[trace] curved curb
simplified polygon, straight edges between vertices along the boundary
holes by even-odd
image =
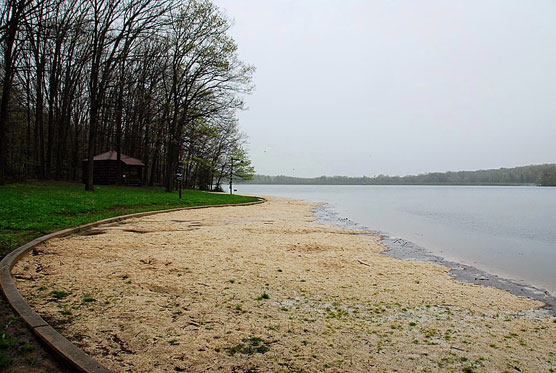
[[[105,219],[52,233],[38,238],[14,250],[4,257],[0,264],[0,288],[8,303],[31,330],[38,337],[48,346],[74,368],[81,372],[92,373],[104,373],[110,371],[64,337],[53,328],[38,314],[28,304],[18,290],[11,275],[11,270],[17,262],[21,258],[37,245],[50,239],[63,237],[104,224],[117,222],[131,218],[135,218],[164,213],[188,210],[218,207],[239,207],[260,204],[265,202],[265,198],[260,197],[258,201],[240,204],[229,204],[198,206],[144,212],[131,214]]]

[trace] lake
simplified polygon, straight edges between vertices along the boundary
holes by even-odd
[[[433,254],[454,262],[466,264],[505,278],[514,279],[549,291],[552,296],[556,296],[556,188],[484,186],[352,186],[268,185],[237,184],[238,193],[287,197],[325,203],[325,210],[340,221],[351,221],[355,225],[385,234],[392,238],[402,238],[428,250]]]

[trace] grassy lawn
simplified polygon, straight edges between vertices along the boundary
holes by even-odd
[[[178,200],[178,192],[166,193],[163,188],[141,188],[106,186],[96,186],[93,193],[85,192],[82,184],[50,182],[5,185],[0,187],[0,258],[24,243],[48,233],[106,218],[138,212],[193,206],[251,202],[257,198],[233,195],[208,193],[194,190],[184,190],[182,200]]]

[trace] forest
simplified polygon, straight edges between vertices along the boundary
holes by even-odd
[[[556,164],[546,164],[542,165],[534,165],[511,168],[505,168],[473,171],[439,172],[406,176],[393,176],[381,175],[373,177],[365,177],[323,176],[315,178],[300,178],[285,176],[275,176],[257,175],[247,183],[260,184],[295,184],[322,185],[529,185],[556,186]]]
[[[0,184],[30,179],[81,180],[83,172],[86,190],[93,190],[93,161],[82,171],[82,161],[111,150],[123,154],[140,159],[145,164],[143,179],[144,185],[164,185],[169,192],[175,188],[179,172],[186,188],[214,189],[219,186],[224,175],[250,176],[253,172],[245,147],[245,135],[238,129],[237,112],[244,109],[244,95],[253,91],[252,76],[255,68],[239,59],[237,45],[229,33],[231,22],[210,0],[1,0],[0,41],[0,87],[2,91],[0,111]]]

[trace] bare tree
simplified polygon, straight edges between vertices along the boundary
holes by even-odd
[[[174,171],[177,165],[179,149],[185,125],[194,125],[197,118],[209,115],[225,107],[241,108],[244,103],[232,93],[249,92],[251,88],[251,76],[254,68],[241,62],[236,55],[237,47],[234,41],[227,34],[230,24],[214,4],[208,1],[193,1],[188,3],[187,7],[179,10],[174,16],[171,32],[169,36],[169,52],[171,56],[171,62],[167,80],[167,89],[172,113],[169,119],[168,128],[169,135],[166,162],[166,187],[168,192],[174,189]]]
[[[124,58],[128,51],[125,47],[121,48],[122,44],[126,45],[134,40],[145,31],[154,27],[160,19],[168,10],[171,4],[170,0],[88,0],[92,13],[91,38],[91,63],[89,81],[89,92],[90,98],[89,121],[88,160],[87,176],[85,190],[94,191],[93,180],[95,144],[99,119],[99,112],[105,97],[106,91],[116,65],[117,61]]]
[[[236,111],[243,107],[242,94],[250,91],[253,68],[238,60],[236,43],[228,35],[230,23],[209,0],[29,0],[25,1],[1,0],[0,42],[3,48],[0,63],[2,78],[2,108],[0,128],[0,182],[4,181],[5,169],[12,179],[15,175],[35,177],[76,179],[83,175],[87,190],[93,190],[94,172],[93,162],[88,162],[87,171],[80,168],[83,157],[92,160],[97,152],[115,149],[120,161],[122,152],[143,159],[146,166],[143,180],[145,184],[165,183],[167,190],[173,190],[174,174],[181,148],[187,164],[187,187],[211,188],[214,178],[219,177],[227,154],[238,142]]]
[[[2,100],[0,106],[0,185],[5,184],[5,164],[6,154],[5,133],[9,118],[9,103],[12,92],[12,87],[15,74],[15,61],[18,50],[16,41],[22,23],[32,10],[31,1],[27,0],[3,0],[0,18],[0,29],[2,32],[0,38],[0,42],[2,46],[3,67],[2,86]]]

